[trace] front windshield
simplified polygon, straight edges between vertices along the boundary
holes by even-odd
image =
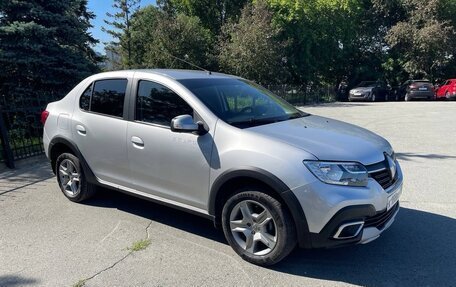
[[[234,126],[241,128],[249,127],[281,121],[302,117],[308,115],[297,109],[285,101],[264,88],[252,82],[243,79],[227,78],[208,78],[206,79],[185,79],[179,81],[197,97],[217,116],[224,121]]]
[[[376,86],[376,82],[366,81],[361,82],[358,86],[359,87],[372,87]]]

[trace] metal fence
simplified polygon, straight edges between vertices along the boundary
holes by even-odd
[[[336,95],[334,87],[329,85],[322,85],[314,86],[310,85],[306,86],[302,85],[289,85],[286,84],[282,85],[265,85],[268,89],[277,95],[281,97],[290,103],[296,106],[332,102],[336,100]]]
[[[0,162],[4,162],[8,167],[14,168],[14,160],[22,159],[41,154],[44,152],[42,142],[42,126],[40,120],[41,113],[49,102],[57,100],[57,96],[42,96],[38,97],[18,96],[8,96],[4,95],[0,97]],[[268,89],[289,102],[297,106],[302,105],[320,103],[334,101],[336,97],[333,87],[327,86],[308,86],[286,85],[265,85]]]
[[[49,102],[55,100],[55,97],[48,96],[36,97],[30,97],[22,95],[15,96],[3,95],[0,98],[0,137],[1,141],[0,160],[5,163],[9,168],[14,168],[14,160],[22,159],[41,154],[44,152],[42,142],[42,126],[40,120],[41,113]]]

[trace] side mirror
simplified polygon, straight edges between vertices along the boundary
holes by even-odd
[[[180,115],[172,119],[171,124],[171,131],[179,133],[193,133],[199,135],[203,135],[207,133],[207,131],[204,127],[204,125],[202,122],[194,123],[192,116],[188,115]]]

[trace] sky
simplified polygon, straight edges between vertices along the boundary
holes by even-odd
[[[108,18],[106,15],[107,12],[114,13],[114,9],[112,8],[113,0],[88,0],[88,9],[96,14],[96,18],[91,22],[94,27],[91,30],[93,36],[101,42],[96,45],[95,50],[98,52],[104,54],[104,46],[103,42],[108,42],[112,39],[110,35],[102,31],[101,29],[104,25],[107,28],[103,20]],[[141,7],[143,7],[151,4],[155,5],[156,1],[154,0],[141,0]]]

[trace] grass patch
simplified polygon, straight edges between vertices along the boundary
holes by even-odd
[[[134,252],[146,249],[151,243],[151,240],[149,239],[143,239],[133,243],[131,247],[130,247],[127,249],[133,252]]]
[[[73,284],[73,286],[71,287],[81,287],[85,286],[86,281],[84,278],[83,280],[79,280],[77,283]]]

